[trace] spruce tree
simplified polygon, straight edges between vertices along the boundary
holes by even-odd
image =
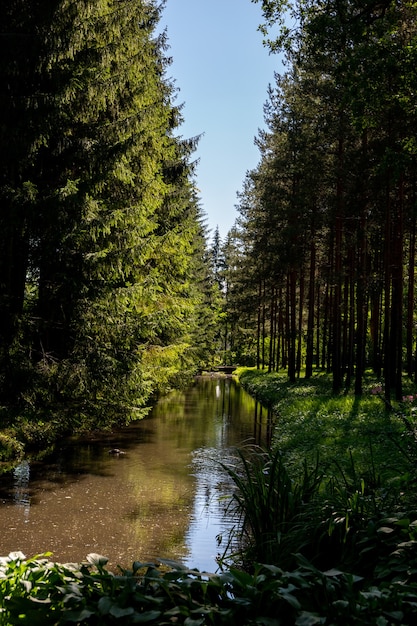
[[[153,0],[61,0],[55,3],[3,2],[0,12],[5,61],[0,79],[3,100],[1,134],[1,196],[3,200],[0,267],[1,310],[4,318],[1,371],[4,391],[16,398],[25,396],[37,407],[41,401],[89,407],[115,406],[115,411],[140,409],[152,395],[169,386],[183,367],[193,368],[190,335],[193,303],[197,296],[193,284],[193,259],[199,212],[195,208],[191,155],[196,142],[179,139],[175,134],[182,117],[174,103],[175,90],[167,75],[166,40],[155,34],[161,8]],[[26,373],[22,383],[16,373]]]

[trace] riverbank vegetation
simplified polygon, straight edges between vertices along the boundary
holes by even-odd
[[[169,563],[162,569],[156,565],[135,563],[132,569],[115,575],[106,570],[106,559],[96,554],[89,555],[85,564],[55,564],[45,557],[26,560],[21,553],[12,553],[0,563],[0,590],[4,593],[0,597],[0,625],[7,626],[20,624],[49,626],[65,624],[147,624],[154,626],[177,624],[185,626],[278,626],[282,625],[313,626],[321,624],[344,626],[352,624],[386,626],[398,624],[409,625],[414,624],[416,595],[415,586],[403,582],[401,578],[384,587],[363,588],[361,578],[333,569],[322,572],[301,558],[298,568],[290,573],[273,566],[256,566],[251,574],[235,569],[218,574],[206,574]]]
[[[417,539],[417,494],[416,471],[417,451],[416,418],[417,396],[413,385],[408,382],[409,392],[399,403],[387,407],[381,388],[370,371],[367,392],[360,398],[352,394],[334,394],[330,375],[319,373],[310,379],[291,383],[286,375],[256,370],[240,370],[239,375],[241,384],[270,408],[275,426],[271,451],[250,448],[240,451],[235,467],[225,467],[237,487],[232,499],[232,507],[240,516],[238,551],[228,557],[230,563],[239,562],[251,570],[251,564],[259,562],[292,571],[308,564],[317,572],[344,572],[361,593],[385,597],[386,605],[378,618],[365,612],[361,621],[354,611],[346,623],[410,624],[416,619],[417,579],[416,557]],[[397,606],[399,588],[406,593]],[[334,623],[312,619],[311,623]],[[348,603],[348,594],[340,598]]]
[[[50,555],[28,559],[16,552],[0,560],[0,624],[99,624],[126,623],[205,625],[241,624],[313,626],[317,624],[412,625],[417,617],[417,512],[415,411],[416,395],[411,389],[403,401],[388,410],[380,387],[369,373],[369,386],[361,399],[349,394],[334,395],[331,376],[318,372],[310,379],[292,383],[285,374],[243,368],[237,371],[242,385],[271,408],[274,435],[270,451],[248,446],[241,449],[233,466],[225,466],[236,487],[230,495],[229,514],[236,516],[236,528],[221,562],[221,573],[204,573],[162,560],[159,564],[134,563],[132,569],[117,573],[107,570],[105,557],[90,554],[85,564],[59,564],[51,562]]]
[[[32,444],[44,448],[58,436],[88,428],[101,428],[144,415],[153,399],[197,370],[209,367],[220,349],[226,363],[258,366],[256,371],[239,372],[242,385],[272,408],[276,425],[271,451],[243,450],[228,472],[237,486],[229,502],[241,517],[239,550],[223,557],[228,570],[209,576],[167,564],[165,568],[137,565],[118,576],[106,570],[104,558],[90,555],[88,564],[68,566],[15,553],[0,561],[0,624],[131,623],[200,625],[205,624],[341,624],[412,624],[417,620],[416,353],[416,89],[417,14],[415,1],[325,2],[262,0],[264,34],[271,51],[284,51],[289,71],[276,77],[265,108],[267,127],[257,138],[261,156],[258,167],[247,175],[239,202],[239,219],[222,245],[217,232],[210,252],[193,178],[195,138],[184,140],[177,134],[182,117],[167,70],[166,39],[155,31],[162,6],[152,0],[62,1],[53,4],[6,1],[1,6],[0,247],[0,461],[19,455]]]

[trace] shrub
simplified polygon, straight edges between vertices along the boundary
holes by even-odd
[[[19,459],[23,452],[23,444],[14,437],[6,432],[0,432],[0,460],[1,462]]]

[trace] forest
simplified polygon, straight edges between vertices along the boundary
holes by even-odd
[[[1,63],[0,213],[0,399],[3,429],[22,415],[68,425],[69,430],[141,417],[158,395],[221,363],[286,371],[291,382],[320,370],[331,373],[334,393],[351,389],[358,397],[363,391],[364,374],[369,368],[380,383],[387,403],[403,398],[403,376],[417,379],[416,276],[416,8],[414,2],[254,0],[260,4],[265,22],[259,26],[270,52],[284,55],[286,71],[272,78],[264,109],[266,127],[255,139],[261,155],[257,167],[247,173],[238,197],[236,224],[222,241],[218,229],[210,239],[196,184],[196,163],[193,156],[199,137],[181,137],[181,104],[170,71],[168,34],[157,31],[163,5],[156,2],[63,0],[52,7],[35,2],[2,3]]]
[[[181,110],[170,74],[166,35],[156,30],[163,6],[153,1],[67,0],[51,3],[6,0],[1,4],[0,131],[0,392],[3,426],[22,414],[59,420],[64,413],[69,431],[84,423],[104,426],[114,419],[122,421],[143,416],[151,400],[196,371],[196,367],[210,367],[218,299],[208,267],[207,232],[195,185],[193,154],[198,138],[183,139],[179,133]]]
[[[352,388],[358,396],[363,391],[363,373],[370,367],[383,386],[386,400],[403,398],[402,377],[416,378],[415,256],[416,252],[416,133],[417,43],[416,6],[414,2],[322,0],[293,2],[265,0],[261,3],[265,20],[261,28],[270,51],[285,54],[286,71],[271,84],[265,108],[266,131],[260,131],[256,139],[260,154],[259,166],[248,172],[238,199],[239,216],[217,257],[217,268],[223,277],[227,316],[226,359],[276,371],[284,368],[293,382],[302,374],[310,378],[316,368],[332,373],[334,392]]]
[[[229,512],[237,520],[217,575],[169,562],[134,562],[131,570],[107,571],[107,558],[92,552],[84,563],[53,563],[49,553],[26,558],[19,550],[0,558],[0,624],[182,624],[186,626],[356,624],[386,626],[416,624],[417,588],[416,426],[417,396],[416,238],[417,194],[417,3],[413,0],[251,0],[262,9],[261,31],[270,53],[284,55],[286,71],[272,77],[264,109],[266,128],[256,135],[260,163],[247,174],[238,197],[238,220],[223,241],[217,228],[211,239],[197,192],[194,153],[199,137],[181,137],[182,108],[169,70],[168,37],[157,29],[163,6],[154,0],[1,0],[0,17],[0,462],[20,458],[31,445],[43,449],[60,437],[119,426],[145,416],[158,397],[221,364],[238,366],[239,383],[268,408],[274,421],[269,449],[237,449],[235,465],[220,464],[230,483]]]

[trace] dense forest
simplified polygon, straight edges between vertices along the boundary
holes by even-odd
[[[43,412],[71,407],[72,415],[97,415],[140,416],[153,397],[223,357],[225,362],[287,371],[290,381],[320,368],[332,373],[334,391],[350,388],[360,395],[365,371],[370,366],[384,387],[386,399],[401,399],[403,373],[417,380],[417,335],[415,310],[417,163],[416,129],[417,47],[416,6],[412,1],[306,0],[252,0],[262,5],[264,23],[260,26],[270,51],[285,56],[286,72],[275,76],[265,107],[266,128],[255,138],[261,155],[258,166],[247,174],[238,198],[238,220],[223,242],[217,230],[211,243],[197,194],[193,156],[198,139],[181,137],[181,106],[169,70],[168,41],[157,29],[163,6],[154,0],[62,0],[52,3],[4,0],[1,7],[0,244],[0,402],[8,417],[11,410]]]
[[[417,425],[417,316],[416,312],[417,162],[417,5],[415,0],[248,0],[261,5],[264,22],[260,27],[270,52],[284,55],[286,71],[274,77],[265,106],[266,128],[255,138],[261,155],[257,167],[248,172],[238,197],[238,218],[223,242],[217,228],[210,242],[195,184],[193,155],[198,139],[180,136],[181,110],[169,71],[167,39],[157,28],[163,6],[156,0],[1,0],[0,21],[0,464],[21,457],[27,444],[37,443],[42,456],[59,435],[113,426],[144,415],[158,395],[220,362],[244,366],[237,371],[240,383],[269,410],[264,422],[255,408],[254,431],[268,428],[268,450],[243,441],[235,456],[210,454],[210,475],[222,468],[216,490],[231,489],[224,513],[234,522],[215,575],[162,558],[156,563],[135,560],[131,570],[107,571],[108,558],[93,552],[81,563],[54,564],[51,552],[28,559],[18,550],[0,559],[0,624],[126,624],[241,625],[278,624],[388,625],[417,623]],[[183,471],[192,472],[195,493],[207,504],[211,493],[194,473],[194,458]],[[160,516],[165,502],[146,507],[142,498],[126,516],[141,524],[136,508],[148,508]],[[221,419],[214,428],[221,439],[233,421],[219,401]],[[188,511],[175,481],[176,504],[185,520]]]
[[[102,415],[139,416],[151,398],[211,361],[219,296],[211,276],[207,244],[208,235],[195,186],[193,154],[198,138],[185,139],[180,136],[181,110],[169,71],[166,35],[157,31],[162,6],[153,0],[60,0],[56,2],[3,0],[0,11],[0,118],[0,402],[10,416],[10,406],[19,411],[71,408],[72,413]]]
[[[414,1],[334,0],[310,1],[262,0],[265,23],[260,27],[271,52],[281,52],[285,58],[285,73],[276,75],[265,106],[266,131],[260,131],[256,140],[260,151],[259,165],[247,174],[238,202],[239,217],[224,243],[218,260],[227,300],[226,358],[274,371],[284,367],[293,381],[303,372],[309,378],[316,366],[332,373],[334,391],[352,387],[358,395],[362,392],[364,371],[370,366],[384,387],[386,399],[401,399],[403,372],[416,379],[416,344],[415,285],[417,170],[417,109],[417,9]]]

